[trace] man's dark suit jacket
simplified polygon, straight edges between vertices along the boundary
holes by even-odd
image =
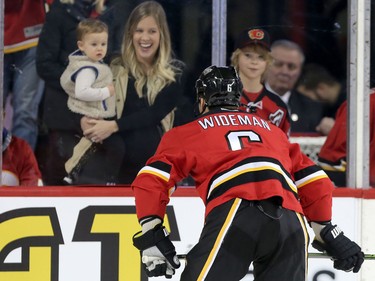
[[[288,104],[289,109],[291,118],[291,133],[316,133],[316,127],[320,122],[323,116],[323,104],[315,101],[305,96],[294,90],[293,90],[289,99]]]

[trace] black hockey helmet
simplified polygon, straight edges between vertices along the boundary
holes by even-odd
[[[230,66],[219,67],[214,65],[205,69],[200,76],[195,85],[197,96],[197,100],[202,97],[206,102],[207,107],[221,106],[234,106],[238,107],[241,103],[239,101],[243,87],[239,77],[234,67]]]

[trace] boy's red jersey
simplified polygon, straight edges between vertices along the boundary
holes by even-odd
[[[251,93],[243,90],[240,100],[241,105],[240,109],[248,112],[252,112],[257,115],[266,120],[268,120],[282,130],[288,135],[290,134],[291,121],[287,105],[282,101],[280,97],[272,93],[264,87],[260,93]]]

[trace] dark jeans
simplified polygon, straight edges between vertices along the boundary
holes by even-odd
[[[95,144],[95,152],[89,155],[82,165],[77,177],[73,183],[77,185],[105,185],[109,183],[113,184],[118,183],[117,179],[125,151],[124,144],[122,138],[117,135],[112,135],[101,144]],[[67,174],[65,170],[65,163],[72,155],[74,146],[78,143],[81,137],[72,131],[64,130],[51,130],[48,134],[40,139],[36,154],[42,175],[43,181],[45,185],[67,185],[63,180]]]
[[[74,180],[73,184],[85,185],[83,184],[108,185],[117,184],[121,183],[118,179],[125,152],[125,146],[123,140],[119,135],[113,134],[101,144],[94,143],[87,153],[88,154],[83,161],[82,166],[75,181]]]
[[[63,179],[66,174],[65,167],[65,162],[71,157],[74,147],[80,139],[73,131],[65,130],[50,130],[47,134],[39,137],[38,144],[36,150],[36,155],[40,170],[41,170],[44,185],[65,185]]]

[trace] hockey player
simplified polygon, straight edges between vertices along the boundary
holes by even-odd
[[[327,175],[310,160],[302,154],[298,144],[291,144],[283,131],[256,115],[238,110],[242,85],[234,68],[212,66],[205,69],[196,83],[198,110],[201,115],[194,121],[171,130],[164,135],[154,156],[149,159],[132,184],[135,196],[137,215],[143,230],[133,236],[133,243],[141,252],[143,266],[148,276],[163,276],[170,278],[180,265],[175,249],[163,224],[167,204],[177,182],[190,174],[195,181],[198,192],[206,207],[205,222],[199,241],[186,256],[187,264],[181,276],[182,281],[211,280],[238,281],[245,276],[251,263],[253,263],[255,281],[306,281],[308,237],[303,215],[315,231],[313,246],[333,257],[335,269],[358,272],[364,260],[363,253],[358,245],[346,237],[337,226],[331,224],[332,191],[333,186]]]

